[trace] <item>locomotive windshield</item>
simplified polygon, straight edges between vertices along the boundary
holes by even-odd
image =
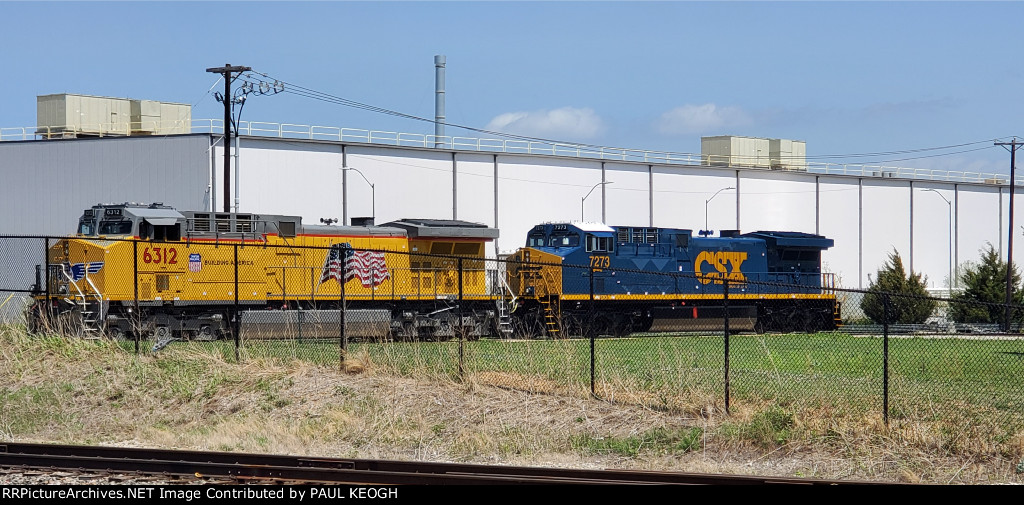
[[[90,236],[94,235],[93,223],[91,220],[87,221],[83,219],[79,225],[78,233],[82,235]]]
[[[128,220],[120,220],[118,221],[101,221],[99,228],[99,235],[124,235],[132,233],[132,221]]]
[[[549,245],[551,247],[579,247],[580,239],[578,235],[552,235]]]

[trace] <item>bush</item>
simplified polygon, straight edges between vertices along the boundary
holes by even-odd
[[[877,276],[869,285],[869,293],[865,294],[860,305],[866,316],[878,323],[886,322],[884,314],[884,293],[889,295],[889,308],[888,323],[898,323],[919,324],[924,322],[933,312],[937,304],[935,300],[929,299],[926,289],[926,280],[920,273],[907,276],[898,252],[893,250],[886,264],[877,271]]]
[[[964,287],[963,291],[954,295],[950,308],[950,316],[954,321],[964,323],[1002,323],[1005,319],[1005,303],[1007,263],[1001,260],[992,245],[988,244],[987,250],[982,250],[979,263],[965,266],[959,280]],[[1016,267],[1011,270],[1011,281],[1013,288],[1011,303],[1024,306],[1024,293],[1020,288],[1021,277]],[[1015,310],[1011,320],[1019,324],[1024,320],[1024,311]]]

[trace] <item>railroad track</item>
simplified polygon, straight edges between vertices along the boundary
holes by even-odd
[[[84,471],[91,472],[201,477],[215,480],[231,479],[234,483],[348,485],[412,485],[609,484],[639,484],[768,485],[773,484],[796,485],[877,484],[860,481],[834,481],[814,479],[725,475],[627,470],[592,470],[376,460],[323,458],[279,455],[86,446],[7,443],[0,445],[0,467],[12,468]]]

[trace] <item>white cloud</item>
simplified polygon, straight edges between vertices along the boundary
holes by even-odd
[[[599,116],[590,108],[581,108],[564,107],[552,110],[543,110],[528,112],[514,112],[501,114],[490,121],[484,129],[551,139],[588,139],[596,137],[605,130],[605,125]]]
[[[712,103],[700,105],[686,105],[675,108],[661,115],[655,126],[659,132],[669,135],[727,133],[721,129],[747,125],[751,123],[749,115],[738,107],[719,107]]]

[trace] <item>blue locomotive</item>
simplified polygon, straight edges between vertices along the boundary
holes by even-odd
[[[834,241],[819,235],[795,232],[763,231],[741,234],[736,231],[722,231],[719,237],[703,237],[687,229],[616,226],[578,222],[540,224],[529,232],[525,246],[510,258],[509,281],[518,298],[517,319],[550,335],[566,334],[595,321],[599,330],[618,335],[639,331],[685,331],[721,328],[728,313],[731,330],[774,331],[817,331],[834,329],[839,322],[839,304],[833,291],[833,275],[821,273],[821,252],[833,246]]]

